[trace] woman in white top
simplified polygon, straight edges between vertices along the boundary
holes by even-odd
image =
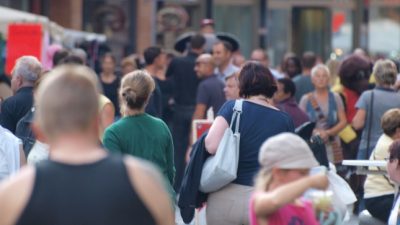
[[[8,130],[0,126],[0,181],[5,178],[19,170],[19,168],[26,164],[26,159],[22,147],[22,142]]]
[[[400,223],[399,213],[400,201],[399,195],[400,173],[400,140],[395,140],[397,141],[393,142],[389,149],[389,157],[387,163],[387,169],[389,176],[389,177],[396,185],[396,192],[394,202],[388,221],[388,225],[396,225]]]

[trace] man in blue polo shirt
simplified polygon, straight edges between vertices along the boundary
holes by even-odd
[[[30,56],[23,56],[17,60],[12,73],[11,87],[13,91],[14,96],[8,98],[3,102],[1,106],[0,119],[0,125],[9,130],[15,135],[16,125],[21,118],[32,108],[33,104],[33,86],[42,71],[42,66],[36,57]]]

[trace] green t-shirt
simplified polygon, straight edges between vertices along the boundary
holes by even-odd
[[[173,198],[175,195],[173,187],[175,172],[173,143],[170,131],[166,124],[161,120],[145,113],[139,115],[123,117],[106,129],[103,138],[103,143],[105,148],[112,152],[116,152],[124,154],[128,154],[151,162],[158,166],[161,172],[168,181],[167,188]]]

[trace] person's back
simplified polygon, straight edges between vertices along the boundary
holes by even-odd
[[[173,150],[172,137],[166,124],[160,119],[151,116],[145,113],[140,115],[124,117],[108,128],[105,133],[103,141],[105,147],[112,152],[117,152],[127,154],[147,160],[156,164],[160,168],[163,175],[167,178],[171,185],[173,184],[174,176]],[[172,188],[169,188],[171,193],[173,193]]]
[[[276,109],[268,107],[249,101],[244,101],[242,115],[240,123],[240,153],[237,177],[234,183],[245,185],[253,186],[253,179],[260,166],[257,161],[260,145],[268,138],[283,132],[294,132],[294,127],[293,122],[289,115]],[[233,108],[235,101],[227,101],[221,109],[218,115],[224,117],[226,121],[230,121],[233,114]]]
[[[85,224],[119,224],[119,225],[136,223],[139,224],[155,224],[155,220],[141,199],[132,187],[128,176],[128,172],[123,162],[122,157],[112,156],[108,156],[93,163],[75,165],[49,160],[40,163],[36,166],[36,170],[33,191],[28,204],[18,220],[17,225],[34,224],[48,225],[63,224],[67,225],[72,224],[76,224],[78,220]]]
[[[89,68],[82,66],[63,66],[52,71],[39,87],[37,94],[37,108],[34,125],[36,133],[44,135],[50,147],[50,161],[44,161],[35,166],[27,166],[18,174],[0,184],[0,225],[23,224],[47,224],[51,225],[74,224],[147,224],[172,225],[174,216],[168,196],[163,188],[159,173],[150,165],[128,156],[124,157],[109,156],[107,152],[99,146],[98,137],[99,116],[98,85],[97,77]]]

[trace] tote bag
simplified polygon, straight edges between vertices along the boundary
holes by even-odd
[[[230,125],[225,131],[223,137],[220,142],[217,150],[215,155],[209,157],[206,161],[203,166],[201,177],[199,190],[205,193],[214,192],[228,184],[232,181],[237,178],[237,172],[239,156],[239,147],[240,139],[239,126],[243,100],[236,100],[232,117]],[[232,127],[235,120],[236,121],[234,131],[232,131]]]

